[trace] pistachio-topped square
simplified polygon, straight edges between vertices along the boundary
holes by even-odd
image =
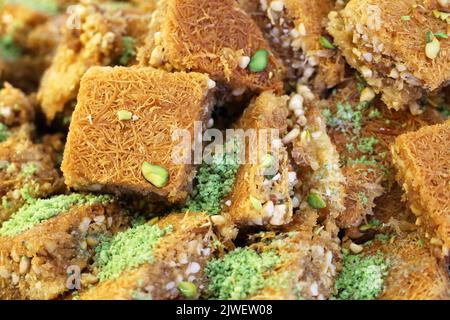
[[[450,47],[447,35],[448,31],[448,17],[437,1],[411,0],[388,1],[384,0],[353,0],[348,2],[345,8],[339,12],[330,12],[328,30],[334,38],[334,43],[340,48],[348,63],[359,71],[371,87],[382,94],[383,101],[391,108],[398,110],[415,104],[424,93],[434,91],[443,86],[450,78]]]
[[[0,230],[0,299],[54,299],[71,290],[79,290],[87,287],[98,281],[97,270],[92,264],[98,245],[102,239],[110,238],[116,233],[128,227],[130,223],[130,216],[118,204],[113,197],[106,195],[100,195],[73,193],[72,194],[60,195],[45,199],[32,200],[14,213],[8,221],[4,222]]]
[[[263,34],[251,17],[238,7],[234,0],[211,0],[207,1],[191,0],[164,0],[159,1],[150,26],[150,34],[145,45],[138,54],[141,63],[170,70],[196,71],[210,74],[212,79],[231,91],[233,96],[239,96],[247,92],[259,92],[270,90],[282,91],[283,68],[281,62],[271,53],[271,49]]]
[[[450,147],[450,120],[440,124],[424,127],[417,131],[404,134],[399,136],[391,148],[393,162],[397,169],[397,180],[404,190],[410,209],[417,217],[416,224],[420,225],[425,229],[431,244],[437,248],[441,249],[442,256],[447,258],[450,254]]]
[[[127,299],[144,300],[195,299],[205,294],[206,284],[204,269],[206,265],[223,245],[220,241],[220,237],[213,227],[212,221],[206,213],[189,212],[182,214],[173,213],[160,219],[152,219],[148,223],[135,226],[129,229],[101,242],[97,249],[97,253],[94,260],[99,272],[99,283],[90,289],[80,293],[80,300],[114,300]]]
[[[200,129],[203,121],[209,119],[211,100],[208,94],[211,83],[208,76],[196,73],[171,73],[151,68],[96,67],[89,70],[82,80],[77,106],[73,115],[62,167],[68,187],[80,190],[102,190],[107,192],[148,195],[152,194],[171,202],[180,202],[186,198],[188,188],[193,176],[191,165],[172,160],[172,153],[178,142],[172,140],[172,135],[178,130],[194,135],[195,122],[200,120]]]

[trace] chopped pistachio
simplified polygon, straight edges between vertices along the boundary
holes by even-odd
[[[404,15],[406,16],[401,16],[401,20],[406,21],[408,21],[412,18],[408,15]]]
[[[384,244],[386,244],[390,238],[390,236],[386,234],[380,233],[382,234],[376,234],[374,238]]]
[[[10,209],[11,207],[11,206],[7,197],[8,196],[3,196],[1,200],[2,200],[2,207],[5,209]]]
[[[272,166],[274,162],[274,157],[270,154],[266,154],[263,158],[261,164],[259,165],[263,168],[268,168]]]
[[[117,111],[117,114],[119,121],[127,121],[132,119],[132,113],[126,110],[121,110]]]
[[[100,244],[95,248],[96,254],[96,264],[99,269],[98,277],[101,281],[118,278],[124,270],[130,269],[141,265],[145,263],[154,263],[155,261],[153,254],[155,248],[161,238],[172,231],[172,225],[162,229],[155,225],[150,226],[146,224],[143,224],[118,233],[112,238],[106,237],[100,240]]]
[[[374,146],[378,143],[378,139],[372,136],[371,137],[367,137],[361,138],[359,143],[358,145],[358,149],[362,152],[368,154],[372,154],[374,151]]]
[[[2,142],[8,139],[10,135],[10,132],[8,127],[2,123],[0,121],[0,142]]]
[[[184,297],[188,299],[192,299],[196,297],[197,295],[197,287],[194,283],[186,281],[183,281],[178,284],[178,287],[181,293]]]
[[[322,209],[326,207],[326,203],[319,194],[315,193],[310,193],[307,198],[307,201],[310,206],[311,207],[315,209]]]
[[[364,205],[367,205],[369,200],[367,195],[366,193],[361,191],[361,192],[358,193],[358,197],[360,202]]]
[[[442,31],[440,32],[434,33],[434,36],[440,38],[447,39],[448,37],[447,33]]]
[[[369,116],[370,119],[381,118],[381,114],[379,110],[375,108],[376,109],[371,110],[368,116]]]
[[[429,29],[426,33],[425,38],[426,36],[426,42],[427,44],[432,42],[434,37],[433,32],[432,33]]]
[[[337,48],[331,43],[329,39],[323,36],[321,36],[319,40],[320,43],[324,48],[333,50]]]
[[[381,222],[377,219],[372,219],[369,223],[362,225],[359,229],[360,231],[364,231],[377,227],[381,225]]]
[[[224,144],[224,147],[227,152],[214,154],[210,163],[204,162],[200,167],[197,174],[196,179],[197,184],[187,203],[186,208],[193,212],[206,212],[212,215],[219,214],[223,204],[222,199],[230,192],[233,187],[237,172],[240,167],[240,146],[236,139]]]
[[[361,92],[367,85],[367,84],[365,80],[361,75],[360,73],[356,72],[355,74],[358,81],[357,86],[358,91]]]
[[[28,204],[25,205],[18,210],[8,221],[4,222],[0,230],[0,236],[14,236],[29,229],[42,222],[69,210],[72,206],[81,205],[101,203],[109,203],[114,199],[106,195],[85,195],[73,193],[74,194],[56,196],[46,199],[41,199],[37,200],[33,199],[27,199]]]
[[[377,298],[380,293],[382,292],[384,284],[384,279],[388,271],[388,266],[384,258],[380,252],[373,256],[353,255],[344,252],[343,261],[343,268],[336,281],[334,286],[336,291],[335,298],[345,300],[368,300]]]
[[[120,65],[121,65],[125,66],[129,64],[130,60],[136,55],[135,46],[135,41],[132,37],[126,36],[122,38],[122,42],[123,48],[122,54],[119,60]]]
[[[336,112],[333,114],[330,109],[324,109],[322,112],[324,116],[328,126],[333,127],[338,127],[342,129],[340,130],[352,129],[354,134],[359,134],[361,129],[363,120],[363,116],[362,112],[367,108],[369,104],[365,102],[360,102],[357,106],[353,107],[349,102],[338,102],[336,105]]]
[[[249,68],[251,72],[261,72],[265,70],[268,64],[269,60],[269,52],[265,49],[261,49],[257,51],[256,51],[254,55],[253,55],[249,64]]]
[[[219,259],[214,259],[208,263],[205,269],[205,273],[209,280],[208,289],[213,299],[244,299],[249,297],[264,288],[268,277],[274,269],[282,260],[275,252],[270,251],[259,253],[252,249],[248,248],[237,248]]]
[[[157,165],[150,164],[149,162],[144,162],[142,165],[142,173],[145,179],[149,182],[155,186],[159,188],[162,188],[167,185],[169,179],[169,174],[167,170],[161,166]]]
[[[445,21],[450,18],[450,13],[440,11],[436,10],[433,10],[433,15],[437,18],[442,20]]]
[[[364,164],[365,165],[378,165],[378,163],[374,156],[367,157],[366,155],[361,156],[361,157],[354,159],[349,158],[347,161],[347,164],[350,165]]]
[[[361,225],[359,228],[360,231],[366,231],[371,229],[373,227],[369,224],[363,224],[365,225]]]
[[[34,163],[28,163],[24,165],[23,164],[21,171],[21,176],[26,177],[30,177],[34,175],[38,170],[38,168],[36,164]]]
[[[17,45],[14,41],[12,34],[8,34],[1,37],[0,38],[0,57],[7,61],[13,61],[17,59],[22,55],[22,51],[21,47]]]
[[[434,59],[438,56],[440,49],[440,43],[437,38],[433,37],[432,41],[426,44],[425,52],[427,57],[430,59]]]
[[[348,143],[347,145],[346,143],[346,148],[349,153],[353,153],[355,150],[354,145],[352,143]]]
[[[260,211],[262,210],[262,205],[260,201],[256,198],[251,195],[250,194],[249,198],[252,205],[255,210]]]

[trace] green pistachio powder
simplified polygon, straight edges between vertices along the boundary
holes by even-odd
[[[112,197],[105,195],[85,195],[75,193],[68,195],[60,195],[47,199],[29,200],[31,201],[19,209],[8,221],[4,222],[0,230],[0,236],[14,236],[32,228],[32,227],[61,213],[68,211],[72,206],[79,205],[90,205],[100,203],[108,203],[112,201]]]
[[[228,150],[228,152],[213,155],[212,160],[210,164],[204,163],[200,166],[198,173],[196,177],[197,185],[193,193],[187,203],[186,209],[193,212],[206,212],[212,215],[219,214],[222,208],[222,200],[231,190],[234,184],[237,172],[240,166],[240,148],[237,142],[233,140],[223,147]],[[229,149],[230,144],[232,144]]]
[[[10,132],[7,126],[0,122],[0,142],[3,142],[9,138],[10,134]]]
[[[125,269],[136,267],[145,263],[150,263],[154,262],[153,251],[160,238],[172,231],[172,226],[161,229],[156,225],[143,224],[119,233],[111,239],[104,239],[96,249],[96,262],[100,270],[98,274],[100,281],[117,278]]]
[[[344,253],[343,269],[335,282],[335,289],[336,293],[334,298],[346,300],[351,299],[359,300],[362,299],[375,299],[381,292],[383,288],[384,278],[387,273],[388,267],[381,253],[373,256],[355,255]],[[359,137],[363,122],[363,113],[369,108],[370,104],[366,102],[360,103],[354,107],[348,102],[339,102],[336,106],[336,111],[334,115],[328,107],[322,110],[328,126],[340,129],[344,132],[352,131],[357,138],[357,141],[347,144],[346,147],[349,152],[354,152],[356,148],[364,154],[360,158],[354,159],[346,159],[349,165],[363,164],[370,165],[378,165],[378,162],[373,155],[375,151],[374,148],[379,142],[375,137]],[[369,118],[379,118],[381,115],[378,109],[374,108],[369,113]],[[369,200],[363,192],[360,196],[360,202],[365,203]],[[358,85],[360,92],[365,86],[365,82]]]
[[[123,51],[121,57],[120,55],[119,61],[120,65],[124,65],[124,66],[128,65],[131,59],[136,55],[135,46],[135,42],[134,38],[127,36],[123,38],[122,43],[123,47]]]
[[[244,299],[256,293],[267,285],[268,278],[264,277],[264,273],[268,272],[281,262],[281,258],[273,251],[258,253],[252,249],[248,248],[239,248],[227,254],[221,259],[216,259],[209,262],[206,267],[205,272],[210,281],[209,283],[208,290],[213,298],[218,299]]]
[[[375,299],[383,290],[384,279],[388,271],[388,266],[382,254],[378,252],[375,256],[353,255],[348,253],[344,253],[343,260],[343,269],[339,275],[334,285],[336,293],[335,298],[343,300],[366,300]]]

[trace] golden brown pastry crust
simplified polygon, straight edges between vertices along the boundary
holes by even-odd
[[[118,279],[103,281],[91,289],[80,294],[80,300],[112,300],[151,299],[156,300],[183,299],[177,285],[180,281],[188,281],[196,284],[198,295],[205,290],[206,280],[203,272],[207,263],[213,256],[217,248],[212,244],[217,238],[214,232],[211,221],[208,215],[203,213],[187,213],[185,214],[171,214],[161,219],[157,224],[162,228],[172,226],[173,230],[161,238],[154,250],[153,255],[155,259],[155,263],[148,263],[133,269],[124,271]],[[192,263],[198,264],[200,268],[197,272],[192,271]]]
[[[264,175],[264,169],[260,165],[264,156],[260,154],[259,148],[267,148],[268,153],[272,153],[272,143],[268,143],[266,147],[261,144],[267,142],[262,140],[250,141],[246,140],[241,149],[245,149],[245,162],[241,166],[236,176],[235,184],[230,194],[224,202],[230,205],[225,205],[222,214],[239,226],[260,225],[280,225],[291,222],[293,211],[289,183],[289,172],[295,173],[289,164],[288,153],[284,146],[278,147],[273,155],[277,165],[278,180],[274,182],[271,177]],[[263,130],[267,130],[267,138],[271,137],[271,130],[278,130],[280,137],[285,136],[287,129],[287,96],[279,97],[270,92],[266,92],[255,98],[235,125],[235,128],[254,133],[254,139],[260,139],[264,134]],[[272,210],[260,210],[253,205],[250,196],[254,197],[263,207],[271,201]],[[257,163],[250,163],[250,155],[254,151],[259,151]],[[257,145],[259,150],[254,150]]]
[[[236,6],[232,0],[164,0],[158,2],[158,8],[153,16],[150,35],[145,47],[141,48],[139,55],[140,62],[144,65],[160,66],[169,69],[200,72],[209,74],[212,79],[232,90],[245,90],[257,93],[268,90],[273,90],[279,93],[283,90],[282,78],[283,68],[279,60],[271,54],[267,68],[263,72],[255,73],[239,67],[239,59],[243,56],[252,56],[258,49],[265,49],[270,51],[270,47],[255,22],[244,12]]]
[[[62,169],[68,186],[78,190],[101,190],[118,193],[131,193],[145,195],[153,194],[172,203],[185,201],[194,172],[192,163],[176,163],[172,158],[172,153],[177,143],[171,139],[176,130],[186,129],[193,138],[195,121],[203,122],[208,120],[211,112],[211,98],[208,87],[208,76],[196,73],[171,73],[153,68],[95,67],[89,70],[82,79],[77,105],[74,111],[64,155]],[[156,188],[142,176],[141,167],[144,161],[164,167],[169,173],[169,183],[163,188]],[[120,109],[128,111],[138,118],[127,121],[119,121],[117,113]]]
[[[0,159],[2,166],[0,170],[0,196],[2,199],[2,205],[0,208],[0,223],[8,219],[12,213],[22,206],[26,202],[23,192],[34,198],[46,197],[61,191],[65,188],[63,180],[59,171],[56,167],[56,155],[43,145],[33,143],[31,136],[31,128],[27,125],[12,131],[12,135],[5,141],[0,144]],[[31,168],[31,171],[27,172],[27,167]]]
[[[0,278],[0,299],[54,299],[69,290],[67,285],[69,276],[68,271],[69,266],[78,266],[81,273],[81,284],[84,288],[97,281],[95,271],[90,264],[95,253],[95,246],[100,236],[109,236],[129,226],[130,219],[117,204],[110,204],[106,205],[96,204],[92,205],[74,206],[68,211],[43,222],[28,230],[16,236],[0,237],[0,269],[2,274]]]
[[[447,23],[433,16],[433,10],[438,8],[436,0],[423,0],[419,1],[409,0],[392,1],[378,0],[351,0],[341,12],[334,12],[329,15],[330,21],[328,25],[328,30],[349,64],[360,72],[368,83],[378,92],[382,92],[382,100],[391,108],[398,110],[416,102],[422,95],[424,91],[430,92],[439,89],[450,79],[450,43],[445,39],[440,39],[440,53],[433,61],[425,56],[426,32],[432,29],[432,32],[447,31]],[[410,20],[404,21],[401,16],[410,16]]]
[[[432,244],[441,249],[440,256],[444,257],[449,255],[450,241],[450,181],[449,177],[450,167],[450,149],[449,145],[450,137],[450,119],[442,124],[424,127],[417,131],[404,134],[398,137],[391,149],[394,163],[398,170],[397,179],[403,188],[411,210],[418,218],[419,223],[426,230]]]

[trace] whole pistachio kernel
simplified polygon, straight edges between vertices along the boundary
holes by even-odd
[[[309,206],[315,209],[322,209],[326,207],[326,204],[319,194],[312,192],[314,193],[310,193],[307,198],[307,203],[308,201]]]
[[[169,175],[168,171],[162,167],[157,165],[153,165],[148,162],[143,162],[141,170],[143,175],[145,179],[155,186],[159,188],[161,188],[167,185],[168,181]]]
[[[179,282],[178,287],[181,293],[185,298],[189,299],[193,299],[197,297],[197,287],[194,283],[186,281],[181,281],[183,282]]]
[[[254,55],[252,57],[248,66],[250,71],[253,72],[261,72],[265,70],[268,65],[269,59],[269,52],[265,49],[261,49],[257,51],[256,51]]]
[[[261,202],[256,198],[251,195],[250,194],[249,198],[252,205],[255,210],[260,211],[261,211],[263,207],[262,206]]]
[[[118,112],[117,110],[117,114],[119,121],[124,121],[131,120],[132,118],[132,113],[126,110],[119,110]]]
[[[274,157],[270,154],[266,154],[263,158],[260,164],[261,167],[264,168],[268,168],[272,166],[274,162]]]
[[[321,36],[319,40],[320,43],[324,48],[333,50],[337,48],[331,43],[327,37]]]

